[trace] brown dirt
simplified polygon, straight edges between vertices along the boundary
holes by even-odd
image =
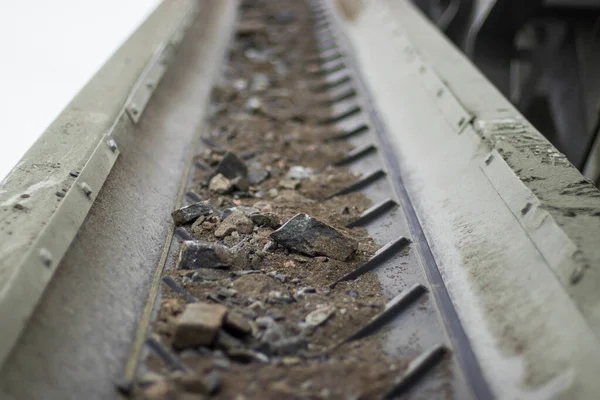
[[[213,90],[210,118],[203,136],[208,148],[194,159],[207,167],[195,169],[191,189],[220,209],[236,206],[252,206],[258,202],[266,202],[283,222],[301,211],[329,224],[360,243],[359,250],[352,260],[345,262],[325,257],[305,257],[280,246],[272,250],[263,250],[273,229],[259,228],[249,235],[231,235],[220,240],[213,235],[220,221],[217,217],[207,218],[199,229],[191,230],[191,224],[184,226],[195,239],[225,244],[230,247],[246,239],[251,251],[251,262],[241,270],[256,270],[249,275],[235,275],[241,268],[235,268],[218,280],[193,282],[189,279],[194,271],[177,270],[165,271],[200,301],[218,301],[241,313],[250,321],[270,315],[282,326],[289,336],[304,335],[309,343],[308,348],[285,358],[274,356],[268,362],[232,363],[229,369],[221,369],[222,386],[214,398],[229,399],[379,399],[409,360],[391,359],[380,348],[379,334],[330,350],[331,346],[339,342],[362,326],[380,311],[389,299],[383,298],[379,282],[372,272],[354,281],[341,283],[331,290],[329,284],[367,260],[378,248],[362,228],[345,229],[345,225],[368,207],[370,202],[363,194],[355,193],[326,200],[328,195],[356,181],[357,177],[343,168],[333,168],[328,166],[352,148],[347,143],[325,142],[323,138],[334,133],[334,128],[317,123],[330,111],[314,101],[318,97],[311,89],[317,82],[305,73],[306,59],[316,51],[308,9],[302,0],[244,2],[238,23],[252,33],[236,34],[222,81]],[[208,181],[212,172],[227,150],[244,159],[249,169],[269,171],[269,178],[250,187],[247,193],[219,195],[208,190]],[[151,327],[166,344],[170,343],[176,319],[186,306],[182,296],[165,289],[158,317]],[[182,358],[193,370],[202,374],[214,368],[216,359],[223,356],[220,350],[208,349]],[[316,173],[296,190],[281,189],[280,183],[290,168],[296,165],[315,169]],[[306,315],[321,305],[335,306],[335,313],[325,323],[311,330],[299,327]],[[272,82],[268,89],[252,93],[247,89],[235,88],[236,82],[246,81],[249,87],[257,73],[264,73]],[[290,294],[296,301],[271,304],[267,297],[272,290]],[[268,62],[248,60],[248,49],[271,52]],[[262,101],[263,108],[255,113],[248,112],[244,107],[252,95]],[[149,359],[146,366],[168,376],[166,369],[155,359]],[[251,337],[242,341],[245,348],[256,348],[257,338]],[[300,288],[314,288],[315,292],[297,296]],[[291,15],[293,19],[285,24],[281,20]],[[284,65],[288,73],[282,74],[280,65]],[[139,390],[133,397],[143,397]]]

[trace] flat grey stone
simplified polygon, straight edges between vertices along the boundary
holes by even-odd
[[[257,213],[249,216],[255,225],[260,227],[277,228],[281,225],[279,216],[275,214],[271,213]]]
[[[263,169],[259,169],[257,170],[251,170],[249,173],[248,178],[249,184],[254,185],[259,184],[269,178],[270,174],[269,171]]]
[[[182,242],[178,263],[178,269],[185,269],[214,268],[221,268],[231,266],[233,262],[233,256],[226,247],[218,245],[199,241],[190,240]]]
[[[241,212],[239,211],[233,212],[223,220],[219,226],[215,231],[214,235],[218,238],[222,238],[234,232],[237,232],[241,234],[248,234],[253,232],[254,225],[251,219],[250,219]]]
[[[208,201],[201,201],[189,205],[176,210],[171,214],[175,224],[177,226],[193,221],[202,216],[206,216],[212,214],[212,207]]]
[[[305,214],[298,214],[269,236],[278,244],[307,255],[312,256],[324,255],[335,259],[344,261],[350,259],[354,254],[358,247],[358,243],[354,240],[344,235],[332,227]]]

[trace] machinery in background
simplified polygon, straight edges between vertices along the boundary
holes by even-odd
[[[600,0],[413,0],[421,9],[476,65],[490,80],[557,149],[566,155],[570,162],[598,185],[600,181],[600,151],[598,153],[600,121]]]

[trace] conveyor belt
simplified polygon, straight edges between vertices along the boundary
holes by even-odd
[[[149,370],[162,374],[179,395],[183,390],[170,375],[190,371],[208,376],[217,370],[222,383],[214,398],[265,398],[271,396],[334,398],[591,398],[598,385],[594,376],[600,360],[596,281],[600,255],[592,239],[600,232],[600,195],[408,2],[292,1],[273,4],[265,2],[192,2],[189,9],[163,5],[72,104],[73,109],[114,77],[136,47],[141,54],[118,90],[106,94],[105,116],[83,156],[55,166],[56,181],[31,167],[48,148],[38,143],[19,168],[3,183],[0,261],[0,310],[7,327],[2,333],[0,398],[105,398],[117,395],[117,390],[137,398],[157,382],[143,382]],[[298,212],[314,215],[361,244],[355,256],[344,264],[322,254],[299,253],[280,243],[267,245],[262,264],[234,268],[208,290],[177,267],[182,241],[200,240],[240,249],[236,244],[256,239],[260,232],[212,235],[234,206],[250,206],[259,201],[271,202],[282,223]],[[177,318],[165,318],[165,299],[184,308],[194,303],[223,304],[231,312],[254,304],[235,283],[255,274],[282,281],[282,292],[298,293],[292,305],[265,297],[266,309],[244,315],[254,325],[273,310],[285,313],[278,323],[288,327],[300,306],[312,309],[311,298],[336,310],[306,335],[307,347],[286,355],[265,349],[264,326],[242,340],[246,362],[240,362],[240,348],[228,349],[220,342],[185,354],[171,344]],[[248,143],[248,156],[238,151],[245,135],[228,128],[245,120],[240,114],[270,119],[278,129],[291,122],[311,131],[303,138],[290,136],[289,146],[311,146],[322,160],[266,148],[259,152],[262,160],[272,157],[267,180],[237,192],[218,195],[208,186],[225,151],[235,151],[251,169],[256,167],[255,143]],[[219,99],[218,88],[236,78],[251,86],[257,75],[253,60],[260,59],[261,38],[252,38],[256,29],[276,32],[288,25],[312,35],[291,41],[281,50],[299,57],[291,61],[278,55],[267,75],[271,82],[289,73],[298,84],[294,108],[285,102],[269,109],[269,99],[283,95],[285,84],[257,90],[258,104],[241,84],[229,104]],[[210,199],[213,215],[201,234],[189,223],[174,227],[170,214],[174,209]],[[285,181],[285,172],[298,160],[316,164],[313,180],[322,187]],[[46,135],[46,143],[79,117],[69,110]],[[334,264],[297,277],[286,262],[300,270],[313,265],[315,255]],[[154,24],[179,27],[160,34],[141,50]],[[310,198],[306,203],[292,196],[277,205],[276,196],[292,192]],[[355,308],[341,314],[339,298],[346,295]],[[234,366],[208,368],[204,363],[224,358]],[[215,122],[234,133],[224,139],[214,133]],[[32,239],[10,238],[21,234],[7,223],[20,224]],[[306,373],[305,367],[314,372],[310,385],[293,378]],[[58,207],[41,209],[49,197]],[[364,360],[361,368],[354,369],[353,358]],[[364,378],[364,392],[352,385]],[[343,206],[339,216],[328,206]],[[330,383],[316,379],[331,373]],[[252,42],[243,54],[235,51]],[[229,59],[222,60],[229,42]],[[268,27],[253,25],[258,19]]]

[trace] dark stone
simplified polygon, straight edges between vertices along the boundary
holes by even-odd
[[[232,265],[233,258],[229,251],[226,247],[215,244],[191,240],[182,242],[178,263],[178,269],[185,269],[212,268],[225,268]]]
[[[240,159],[233,153],[227,152],[224,156],[215,170],[215,174],[221,174],[227,178],[231,180],[240,177],[244,179],[248,179],[248,170],[244,162]]]
[[[344,261],[350,259],[354,254],[358,247],[358,243],[354,240],[345,236],[332,227],[321,222],[305,214],[297,214],[280,228],[270,235],[271,239],[277,243],[288,248],[310,256],[324,255],[335,259]]]
[[[235,336],[240,337],[246,336],[251,333],[251,328],[250,324],[246,318],[240,313],[236,311],[230,311],[226,316],[224,322],[223,328],[228,332]]]
[[[171,214],[175,224],[178,226],[195,220],[201,216],[206,216],[212,214],[212,207],[208,201],[201,201],[189,205],[176,210]]]
[[[233,349],[237,349],[242,347],[242,343],[240,340],[233,336],[223,329],[220,329],[217,336],[217,340],[216,345],[227,352]]]
[[[270,213],[258,213],[250,215],[250,218],[256,226],[262,227],[266,227],[275,229],[280,226],[280,218],[276,214]]]
[[[130,396],[133,391],[134,385],[132,381],[127,379],[120,379],[122,380],[118,380],[115,384],[117,391],[121,394],[125,396]]]

